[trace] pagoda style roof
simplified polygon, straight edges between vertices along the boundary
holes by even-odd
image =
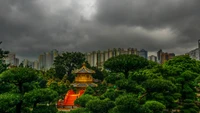
[[[95,71],[87,68],[85,65],[85,63],[83,63],[83,66],[81,68],[74,71],[75,74],[82,73],[87,73],[91,74],[95,73]]]

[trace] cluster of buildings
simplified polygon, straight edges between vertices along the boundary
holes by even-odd
[[[55,59],[58,55],[59,54],[57,50],[51,50],[53,51],[42,53],[44,54],[39,55],[38,60],[34,61],[30,61],[26,59],[22,61],[23,66],[25,67],[29,67],[39,70],[47,70],[51,68],[52,66],[53,68],[53,64]]]
[[[110,58],[120,55],[125,54],[131,54],[138,55],[152,61],[162,64],[168,60],[174,57],[175,55],[174,53],[170,53],[164,52],[160,49],[157,53],[157,56],[154,55],[148,56],[148,51],[147,51],[143,49],[139,50],[136,48],[126,48],[128,49],[122,48],[112,48],[114,49],[109,49],[105,51],[96,51],[85,53],[85,57],[88,62],[90,65],[95,67],[102,68],[105,61],[106,61]],[[47,70],[54,66],[53,65],[55,59],[59,54],[60,53],[56,50],[51,50],[53,51],[42,53],[44,54],[39,55],[38,60],[34,61],[30,61],[26,59],[22,61],[21,65],[22,65],[25,67],[30,67],[39,70]],[[10,66],[19,66],[19,60],[20,59],[16,58],[16,54],[12,53],[9,53],[4,59],[4,60],[6,64],[10,64]],[[191,58],[198,60],[200,60],[200,40],[198,40],[198,48],[196,48],[187,53]]]
[[[136,48],[126,48],[128,49],[122,48],[112,48],[114,49],[109,49],[105,51],[96,51],[85,53],[85,57],[89,64],[92,66],[100,68],[104,68],[103,67],[104,62],[108,60],[110,58],[120,55],[127,54],[131,54],[138,55],[145,58],[146,59],[156,62],[161,63],[161,64],[170,59],[174,57],[176,55],[173,53],[167,53],[160,50],[157,52],[157,56],[154,55],[148,56],[148,51],[147,51],[143,49],[139,50]],[[22,61],[20,65],[24,66],[25,67],[30,67],[39,70],[47,70],[54,66],[53,65],[55,59],[59,54],[60,53],[56,50],[51,50],[53,51],[43,53],[39,55],[37,60],[33,61],[32,61],[25,59]],[[12,53],[10,53],[5,59],[6,64],[11,64],[11,66],[19,66],[19,60],[20,59],[16,58],[16,55]]]
[[[7,55],[8,56],[4,58],[4,60],[6,64],[10,64],[10,66],[18,66],[19,64],[19,60],[20,59],[16,58],[16,54],[14,53],[10,53]]]
[[[162,64],[168,60],[173,58],[174,56],[175,58],[175,54],[174,53],[170,53],[164,52],[160,49],[157,53],[157,55],[158,63]]]
[[[145,49],[137,50],[137,48],[130,48],[126,49],[122,48],[115,48],[113,49],[109,49],[105,51],[96,51],[90,52],[85,54],[86,59],[90,65],[95,67],[102,68],[105,61],[107,61],[109,58],[124,54],[131,54],[138,55],[152,61],[156,62],[161,63],[161,64],[170,59],[174,57],[176,55],[173,53],[168,53],[164,52],[161,50],[160,49],[157,53],[157,56],[153,55],[152,55],[148,57],[148,51],[144,50]]]

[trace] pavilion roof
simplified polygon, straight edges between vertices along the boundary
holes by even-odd
[[[78,69],[73,72],[77,74],[80,73],[87,73],[91,74],[95,73],[95,71],[87,68],[85,65],[85,63],[83,63],[83,66],[79,69]]]

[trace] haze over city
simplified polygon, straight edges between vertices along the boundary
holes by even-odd
[[[184,54],[197,47],[197,41],[200,37],[200,24],[199,20],[200,16],[200,0],[14,0],[0,0],[0,41],[2,41],[1,47],[6,50],[16,53],[20,59],[26,58],[31,59],[36,59],[41,53],[55,49],[62,51],[74,51],[87,52],[99,50],[106,50],[110,48],[120,48],[118,47],[126,48],[130,47],[148,50],[150,52],[156,52],[160,49],[178,54]]]

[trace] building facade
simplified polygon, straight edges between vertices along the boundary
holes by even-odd
[[[175,54],[174,53],[170,53],[164,52],[160,49],[157,53],[157,55],[158,61],[157,59],[158,63],[162,64],[167,61],[173,58],[174,56],[175,58]]]
[[[11,66],[19,66],[19,60],[20,59],[16,58],[16,54],[14,53],[10,53],[6,56],[8,57],[4,57],[6,58],[4,59],[6,64],[9,64]]]
[[[200,53],[199,55],[200,51],[199,53],[200,49],[198,48],[195,49],[190,51],[188,54],[190,57],[190,58],[198,60],[200,60],[200,55],[199,57]]]
[[[153,55],[152,55],[150,56],[149,56],[148,60],[155,62],[157,62],[157,57]]]
[[[190,58],[198,60],[200,60],[200,40],[198,40],[198,48],[195,49],[190,51],[191,52],[186,53],[190,56]]]
[[[139,56],[140,56],[146,59],[148,58],[148,52],[146,50],[142,49],[139,51]]]

